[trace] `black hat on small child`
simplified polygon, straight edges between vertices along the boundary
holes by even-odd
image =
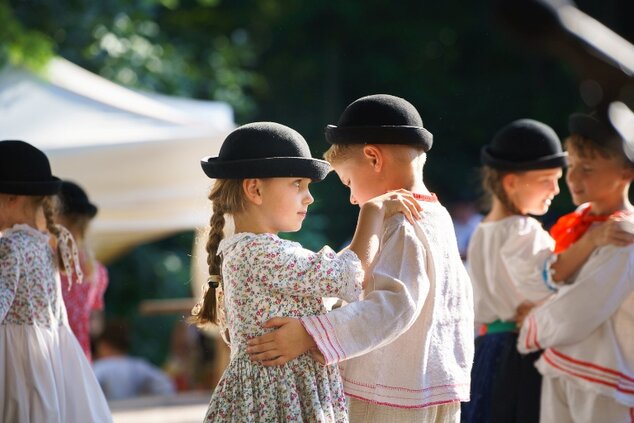
[[[546,124],[530,119],[521,119],[512,122],[497,132],[490,144],[484,146],[481,151],[481,163],[494,169],[515,171],[549,169],[567,166],[567,153],[562,150],[561,141],[553,129]]]
[[[45,154],[35,147],[23,141],[15,140],[2,140],[0,144],[0,193],[19,195],[35,196],[52,195],[57,193],[61,186],[61,180],[52,175],[49,161]]]
[[[337,125],[327,125],[325,132],[327,142],[331,144],[392,144],[409,145],[422,147],[426,153],[431,149],[433,142],[433,136],[428,130],[424,128],[422,119],[416,108],[405,99],[385,94],[378,94],[360,98],[348,105],[340,117]]]
[[[98,208],[90,202],[86,193],[80,186],[73,182],[64,180],[66,181],[62,181],[61,191],[59,195],[61,200],[64,214],[77,214],[87,216],[92,218],[98,213]]]
[[[238,127],[227,136],[222,145],[218,157],[206,157],[201,160],[201,166],[206,175],[211,178],[228,179],[282,177],[295,177],[308,178],[318,181],[324,179],[330,170],[329,162],[313,158],[306,140],[296,131],[286,126],[272,122],[255,122]]]

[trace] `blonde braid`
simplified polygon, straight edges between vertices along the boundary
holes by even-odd
[[[231,180],[217,179],[208,197],[212,204],[213,211],[210,220],[209,234],[206,246],[208,267],[210,277],[204,292],[202,301],[197,304],[192,311],[192,317],[189,321],[200,326],[209,323],[218,324],[218,318],[217,301],[216,297],[217,289],[222,283],[222,257],[217,254],[219,245],[224,236],[225,214],[234,214],[243,210],[244,204],[242,194],[242,180]]]
[[[83,279],[83,273],[81,269],[77,247],[71,233],[64,227],[55,223],[56,212],[58,208],[56,206],[57,197],[47,196],[42,199],[42,207],[44,216],[46,220],[47,229],[55,238],[56,247],[55,252],[57,257],[56,264],[56,268],[64,270],[68,277],[70,290],[73,282],[73,272],[78,283],[82,283]]]
[[[56,205],[55,197],[51,196],[47,196],[42,199],[42,207],[47,229],[51,235],[55,238],[55,250],[57,259],[56,264],[57,267],[63,266],[61,262],[62,258],[60,251],[59,239],[61,231],[59,227],[55,224],[56,210],[57,210]]]

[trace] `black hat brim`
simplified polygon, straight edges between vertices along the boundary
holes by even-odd
[[[518,162],[501,159],[491,154],[489,146],[484,146],[481,151],[481,160],[482,164],[498,170],[519,171],[523,171],[549,169],[553,168],[566,167],[568,164],[567,152],[563,152],[541,157],[535,160]]]
[[[47,181],[36,181],[32,182],[20,181],[0,181],[0,193],[30,196],[44,196],[57,194],[61,189],[62,181],[56,177],[51,177],[51,179]]]
[[[331,170],[330,164],[326,161],[317,159],[298,157],[277,157],[257,159],[223,161],[216,157],[206,157],[201,160],[202,169],[209,178],[228,179],[259,178],[286,177],[295,177],[308,178],[317,181],[323,180]]]
[[[433,135],[423,127],[398,125],[400,126],[374,126],[340,127],[333,125],[327,125],[325,131],[325,136],[328,143],[333,144],[379,144],[410,145],[423,148],[425,152],[429,151],[433,144]]]
[[[90,203],[84,203],[78,204],[76,203],[72,205],[72,210],[65,210],[65,213],[69,213],[76,214],[93,218],[98,214],[98,208],[94,205]]]

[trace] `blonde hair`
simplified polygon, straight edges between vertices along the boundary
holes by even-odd
[[[361,153],[362,149],[365,144],[332,144],[329,148],[323,155],[325,160],[332,164],[336,163],[340,163],[348,160],[354,157],[358,157]]]
[[[519,173],[521,172],[504,171],[487,166],[483,166],[481,170],[482,187],[484,191],[486,207],[490,209],[493,197],[497,198],[508,211],[514,214],[522,214],[517,207],[509,197],[503,185],[503,180],[506,175],[513,173]]]
[[[325,160],[332,164],[340,163],[361,156],[363,149],[367,144],[333,144],[323,155]],[[409,145],[393,144],[379,144],[385,148],[389,148],[393,157],[400,162],[409,163],[415,160],[421,160],[419,163],[423,166],[426,160],[426,154],[423,148]]]
[[[89,277],[93,275],[97,268],[96,261],[93,252],[86,242],[85,238],[89,225],[93,218],[90,215],[73,212],[67,212],[61,211],[60,216],[64,218],[63,223],[73,234],[77,234],[75,241],[80,254],[80,266],[84,274]]]
[[[213,211],[210,220],[210,226],[208,239],[206,245],[207,257],[207,261],[210,277],[217,276],[222,276],[221,272],[222,268],[222,258],[217,253],[219,244],[224,235],[225,218],[225,214],[234,214],[243,211],[245,206],[245,200],[242,185],[243,179],[216,179],[208,197],[212,204]],[[200,326],[209,323],[217,324],[216,288],[210,283],[203,295],[203,299],[198,312],[193,314],[189,321]],[[221,279],[218,283],[222,283]]]
[[[64,268],[62,261],[62,254],[60,248],[61,248],[59,240],[61,232],[60,228],[55,223],[55,219],[59,209],[59,199],[55,196],[47,196],[43,197],[36,197],[33,204],[37,207],[41,206],[44,214],[47,231],[55,238],[56,250],[56,264],[57,268]]]

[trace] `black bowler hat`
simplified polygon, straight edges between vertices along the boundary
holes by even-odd
[[[65,180],[62,183],[60,194],[59,194],[61,201],[64,214],[74,214],[85,215],[92,218],[98,213],[98,208],[90,202],[86,193],[80,186],[73,182]]]
[[[414,106],[405,99],[385,94],[378,94],[360,98],[347,106],[336,125],[327,125],[325,132],[326,140],[331,144],[400,144],[418,146],[423,148],[426,153],[431,149],[433,142],[433,136],[428,130],[424,128],[422,118]]]
[[[620,135],[607,124],[596,117],[597,116],[581,113],[571,114],[569,118],[569,130],[571,134],[576,134],[592,140],[598,144],[603,145],[610,143],[618,144],[620,145],[623,141]]]
[[[324,179],[330,170],[330,165],[326,161],[312,158],[308,144],[298,132],[286,126],[272,122],[255,122],[238,127],[227,136],[222,144],[218,157],[206,157],[201,160],[201,165],[206,175],[211,178],[230,179],[282,177],[294,177],[309,178],[318,181]]]
[[[530,119],[520,119],[510,123],[497,132],[490,144],[484,146],[481,151],[481,160],[484,165],[501,170],[517,171],[547,169],[567,166],[567,153],[562,150],[561,141],[553,129],[546,124]]]
[[[23,141],[15,140],[2,140],[0,144],[0,193],[31,196],[52,195],[57,193],[62,185],[60,179],[52,175],[49,161],[45,154],[35,147]]]

